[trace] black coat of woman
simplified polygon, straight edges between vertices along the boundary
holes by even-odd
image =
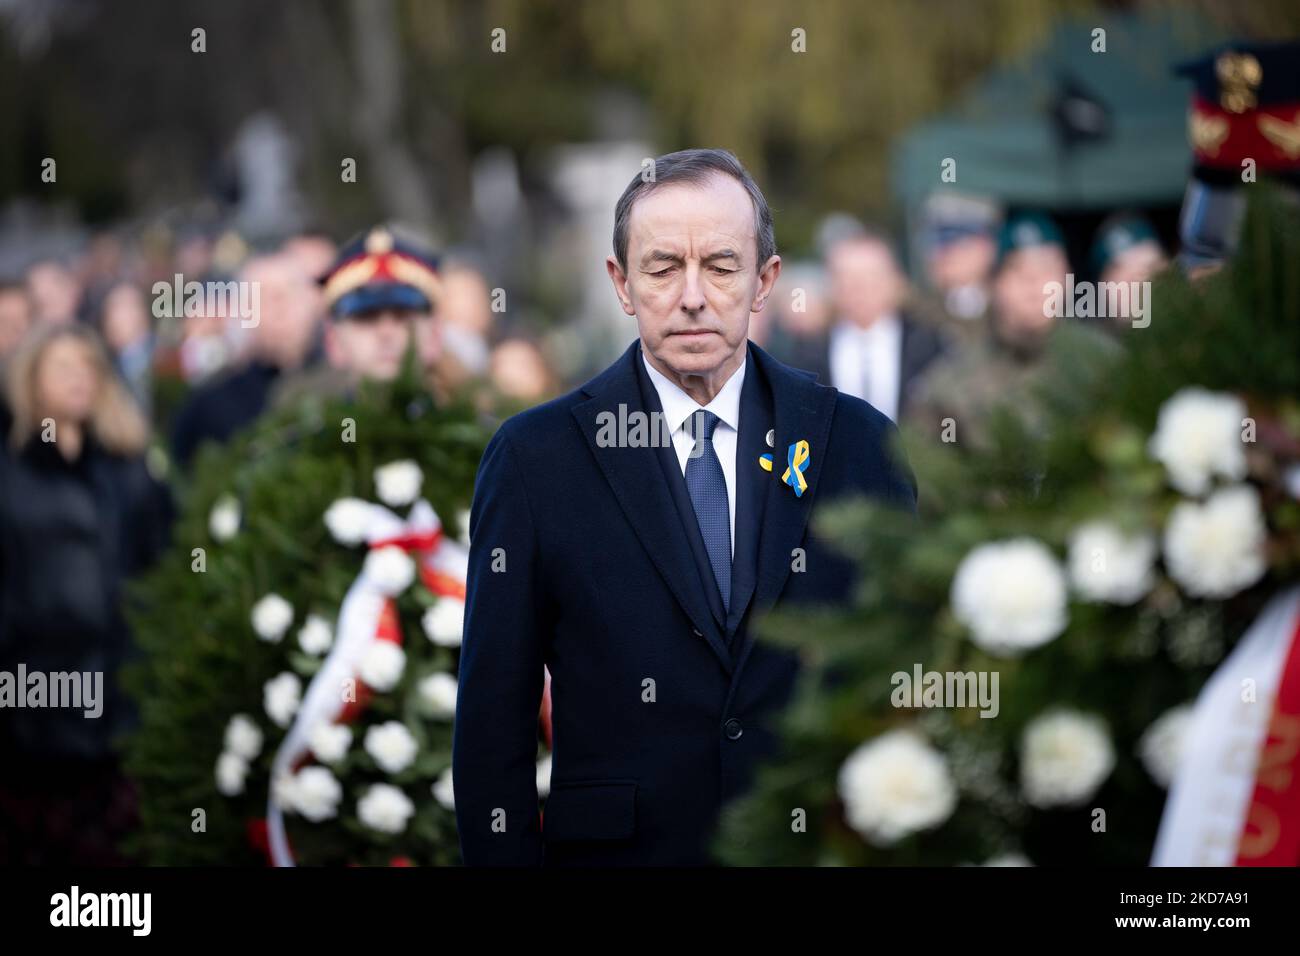
[[[135,723],[131,707],[116,685],[119,667],[131,654],[125,615],[124,583],[152,563],[166,542],[170,510],[167,494],[149,474],[142,458],[113,455],[88,434],[80,455],[68,461],[54,444],[34,434],[20,450],[0,453],[0,669],[16,675],[19,662],[29,672],[102,673],[103,713],[88,720],[82,711],[64,708],[12,709],[5,717],[7,744],[23,754],[53,758],[99,759],[110,754],[112,738]]]

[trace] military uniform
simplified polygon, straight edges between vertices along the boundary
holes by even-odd
[[[1004,330],[994,314],[981,328],[981,332],[961,349],[932,364],[917,384],[910,409],[909,419],[921,432],[943,441],[954,441],[960,445],[985,444],[994,410],[1004,406],[1031,429],[1037,428],[1041,418],[1033,392],[1053,379],[1053,355],[1114,347],[1103,333],[1087,324],[1088,320],[1057,319],[1046,332],[1018,338]],[[1062,244],[1060,233],[1046,217],[1029,215],[1011,219],[1004,226],[999,238],[999,265],[1005,265],[1008,256],[1019,250],[1037,246]]]
[[[954,244],[968,240],[996,241],[999,213],[995,204],[988,200],[951,192],[940,192],[928,198],[923,212],[922,237],[927,263]],[[936,278],[932,275],[928,288],[913,299],[917,318],[935,326],[947,338],[960,343],[979,343],[987,333],[990,307],[989,277],[968,285],[943,289],[936,287]]]
[[[964,349],[933,364],[918,387],[908,420],[927,436],[964,445],[981,445],[987,443],[990,420],[998,406],[1005,407],[1033,432],[1039,428],[1042,418],[1035,392],[1050,385],[1056,376],[1055,356],[1114,350],[1114,342],[1086,320],[1061,319],[1043,340],[1031,346],[1009,343],[990,327],[983,338]]]

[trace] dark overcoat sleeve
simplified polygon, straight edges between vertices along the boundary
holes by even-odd
[[[470,546],[466,613],[461,656],[453,746],[453,790],[462,854],[465,865],[530,866],[542,862],[536,779],[539,710],[543,689],[548,617],[540,574],[538,533],[525,476],[505,426],[499,430],[488,445],[478,471],[470,519]]]

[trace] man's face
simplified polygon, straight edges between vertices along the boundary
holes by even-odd
[[[365,379],[384,382],[390,381],[398,376],[416,322],[433,321],[429,313],[387,308],[336,319],[330,326],[327,346],[331,363],[335,366],[347,370],[354,379]]]
[[[1101,276],[1103,282],[1140,282],[1148,280],[1168,264],[1160,245],[1151,239],[1128,248],[1112,259]]]
[[[996,243],[988,235],[978,234],[965,236],[946,243],[932,253],[927,262],[931,280],[938,289],[947,290],[974,285],[982,285],[988,280],[996,258]]]
[[[282,245],[281,253],[295,262],[300,272],[313,279],[325,273],[336,257],[337,249],[334,243],[320,236],[303,235],[290,238]]]
[[[850,239],[833,246],[828,256],[828,267],[836,316],[863,327],[869,327],[879,319],[897,309],[904,295],[905,287],[892,253],[886,244],[874,239]]]
[[[31,308],[25,291],[18,288],[0,289],[0,359],[15,351],[31,324]]]
[[[1014,338],[1023,334],[1033,335],[1043,332],[1052,325],[1054,318],[1045,314],[1045,305],[1050,291],[1046,288],[1049,283],[1065,284],[1068,263],[1062,249],[1055,245],[1043,245],[1021,249],[1010,253],[997,275],[994,285],[994,301],[1001,330]]]
[[[113,353],[119,353],[131,345],[140,341],[148,335],[150,328],[148,307],[143,294],[137,287],[129,284],[121,284],[114,287],[106,296],[102,309],[102,330],[106,342]]]
[[[71,322],[75,320],[81,293],[79,282],[73,272],[65,267],[53,262],[42,262],[33,266],[28,273],[28,288],[37,318],[41,321],[59,323]]]
[[[313,341],[320,312],[320,291],[297,261],[286,255],[258,259],[246,266],[242,277],[245,281],[257,283],[259,312],[258,321],[252,332],[252,351],[264,361],[283,369],[297,368],[305,360]]]
[[[758,268],[754,205],[744,187],[729,176],[718,174],[699,185],[669,183],[638,199],[632,209],[629,223],[626,273],[613,256],[606,265],[625,313],[636,317],[641,341],[655,364],[678,378],[713,379],[728,376],[739,365],[747,338],[750,312],[760,311],[780,270],[780,257],[774,256]]]
[[[438,311],[442,321],[461,327],[476,335],[486,336],[490,330],[493,315],[492,310],[491,293],[484,278],[475,270],[463,267],[447,269],[441,277]]]

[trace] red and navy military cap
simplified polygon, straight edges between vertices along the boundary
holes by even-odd
[[[1194,87],[1187,131],[1193,152],[1193,166],[1180,217],[1180,260],[1188,267],[1221,262],[1235,251],[1246,200],[1240,188],[1252,160],[1255,174],[1282,184],[1285,193],[1300,190],[1300,40],[1263,43],[1231,42],[1176,67],[1175,72],[1192,80]]]
[[[397,236],[388,228],[379,226],[349,241],[341,250],[334,264],[320,280],[328,307],[336,318],[389,308],[431,312],[440,297],[441,285],[437,257],[410,239]]]
[[[1211,182],[1215,178],[1210,171],[1221,170],[1239,180],[1244,160],[1253,159],[1259,172],[1300,180],[1300,76],[1300,41],[1226,44],[1197,59],[1179,65],[1175,72],[1194,81],[1188,131],[1198,173]]]

